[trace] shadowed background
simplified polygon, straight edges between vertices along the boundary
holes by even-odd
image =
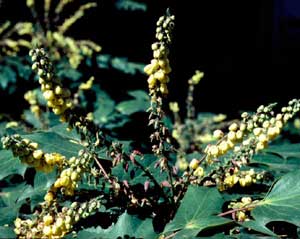
[[[151,61],[152,54],[150,46],[154,39],[155,23],[158,17],[164,13],[165,9],[169,6],[176,15],[176,29],[174,41],[171,51],[171,62],[173,70],[170,85],[171,91],[170,100],[178,100],[184,105],[187,87],[186,82],[193,74],[196,69],[204,71],[206,75],[197,88],[195,99],[197,110],[230,113],[235,113],[239,110],[254,110],[258,105],[278,101],[284,102],[300,95],[297,86],[299,76],[300,22],[300,2],[296,0],[253,1],[249,2],[229,1],[185,1],[155,0],[147,1],[147,11],[119,11],[115,6],[115,1],[98,1],[98,7],[88,12],[88,14],[72,27],[68,33],[78,39],[90,38],[100,44],[103,48],[102,53],[117,56],[126,56],[130,61],[147,63]],[[142,75],[129,76],[116,72],[108,72],[95,70],[99,82],[115,96],[121,98],[126,94],[125,89],[143,88],[147,90],[146,77]],[[0,12],[0,21],[7,19],[25,20],[30,18],[30,14],[21,0],[2,0]]]

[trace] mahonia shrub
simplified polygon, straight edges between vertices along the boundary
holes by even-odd
[[[253,112],[244,112],[239,119],[227,120],[224,114],[196,113],[194,105],[194,92],[204,76],[203,72],[197,70],[187,83],[186,116],[181,113],[178,102],[167,102],[169,91],[168,85],[172,80],[172,60],[169,54],[172,49],[172,33],[175,26],[175,17],[169,10],[157,20],[154,43],[149,48],[154,56],[144,68],[147,78],[148,94],[141,90],[130,91],[129,95],[134,98],[117,104],[95,83],[95,77],[91,76],[71,89],[57,72],[57,62],[52,58],[51,37],[46,39],[45,47],[32,48],[29,53],[32,64],[31,68],[38,78],[39,88],[26,93],[24,97],[28,101],[32,115],[19,122],[14,121],[1,123],[0,178],[1,182],[0,203],[0,236],[6,238],[132,238],[158,239],[207,237],[218,238],[249,238],[284,237],[295,238],[299,235],[300,219],[300,145],[294,141],[299,139],[299,123],[300,99],[293,99],[281,108],[274,103],[260,106]],[[142,133],[150,132],[149,139],[139,142],[120,136],[117,129],[127,127],[132,115],[142,111],[149,116]],[[58,29],[62,33],[92,5],[86,4],[71,18],[65,21]],[[65,5],[73,1],[60,1],[55,11],[61,11]],[[45,1],[45,18],[51,5],[51,1]],[[97,103],[89,108],[87,101],[95,97]],[[33,7],[34,1],[27,1],[28,7]]]

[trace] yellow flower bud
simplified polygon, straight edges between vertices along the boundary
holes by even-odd
[[[42,158],[43,155],[43,151],[41,150],[35,150],[33,153],[33,157],[38,160]]]
[[[48,192],[45,196],[44,199],[46,202],[51,203],[53,201],[54,197],[53,193],[52,192]]]
[[[246,217],[246,215],[243,211],[239,211],[237,214],[237,217],[238,221],[245,221]]]
[[[160,92],[165,95],[168,94],[168,89],[166,84],[161,84],[160,87]]]
[[[219,155],[219,150],[217,146],[215,145],[211,145],[213,146],[210,146],[209,150],[209,154],[213,156],[214,157],[218,157]]]
[[[149,88],[154,88],[155,86],[157,81],[155,77],[153,76],[155,75],[150,75],[147,81],[149,85]]]
[[[228,143],[226,141],[222,141],[219,146],[219,148],[222,153],[223,154],[227,152],[229,148]]]
[[[228,136],[227,136],[229,140],[234,141],[236,140],[236,133],[234,131],[230,131],[228,134]]]
[[[66,187],[67,186],[68,186],[70,182],[70,178],[66,176],[62,177],[60,181],[61,185]]]
[[[164,81],[165,75],[165,73],[161,70],[158,71],[154,73],[154,78],[155,78],[160,81]]]
[[[35,149],[39,148],[38,147],[38,143],[32,142],[28,145],[32,148]]]
[[[265,134],[261,134],[261,136],[260,134],[258,138],[259,142],[265,143],[268,142],[268,139],[266,135]]]
[[[259,136],[262,132],[262,128],[255,128],[253,129],[253,133],[255,136]]]
[[[283,125],[282,121],[278,120],[277,120],[275,124],[275,126],[281,129],[283,126]]]
[[[232,123],[229,127],[229,131],[235,131],[239,128],[238,127],[237,123]]]
[[[190,170],[191,169],[195,169],[194,170],[198,167],[199,163],[199,160],[196,159],[192,159],[192,160],[189,165]]]
[[[251,197],[243,197],[241,200],[242,203],[245,204],[250,204],[252,201]]]
[[[71,180],[76,181],[77,180],[79,175],[78,174],[77,172],[72,172],[71,176]]]
[[[188,164],[186,161],[182,160],[180,160],[178,164],[178,168],[182,171],[185,171],[189,165]]]
[[[241,140],[243,137],[243,132],[240,130],[239,129],[236,133],[236,138],[237,140]]]
[[[61,85],[60,87],[59,85],[55,87],[55,94],[57,95],[61,95],[63,92],[63,88],[62,90]]]
[[[48,214],[49,215],[45,215],[43,218],[43,221],[46,226],[48,226],[53,223],[53,217],[52,216]]]
[[[204,171],[202,167],[198,166],[200,167],[197,167],[195,171],[193,173],[194,176],[201,177],[204,175]]]
[[[43,94],[44,98],[48,101],[53,100],[55,97],[54,93],[52,93],[54,92],[50,90],[46,90]]]
[[[213,137],[217,139],[221,139],[224,135],[224,134],[221,130],[217,129],[219,130],[215,130],[213,133]]]
[[[43,230],[43,234],[46,236],[51,236],[52,234],[52,230],[50,226],[44,226]]]

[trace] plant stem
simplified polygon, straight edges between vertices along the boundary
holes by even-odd
[[[179,231],[175,232],[174,232],[168,236],[163,239],[170,239],[174,237],[178,232]]]
[[[247,206],[240,208],[233,209],[219,214],[217,215],[222,217],[230,214],[231,214],[235,212],[241,211],[254,208],[257,204],[258,203],[252,203],[254,204],[250,204]]]
[[[165,199],[165,200],[169,201],[168,197],[167,196],[160,185],[148,169],[147,169],[140,163],[136,160],[133,162],[146,174],[159,190],[161,191],[162,195]]]
[[[105,178],[106,179],[108,180],[111,185],[113,185],[113,181],[109,178],[109,176],[105,170],[102,165],[99,161],[95,155],[94,158],[96,162],[99,167]]]

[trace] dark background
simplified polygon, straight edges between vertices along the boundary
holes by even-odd
[[[73,27],[68,33],[76,38],[82,39],[87,38],[94,40],[104,48],[102,53],[117,56],[127,56],[130,61],[149,63],[152,55],[150,45],[154,40],[155,23],[158,17],[163,14],[166,8],[170,7],[176,16],[176,30],[170,58],[173,70],[170,85],[171,91],[170,100],[178,99],[183,104],[185,100],[187,87],[186,82],[193,74],[196,69],[204,71],[206,75],[197,88],[195,99],[198,110],[228,113],[234,113],[240,110],[254,110],[258,105],[273,102],[285,102],[294,97],[299,97],[298,79],[300,78],[299,66],[300,48],[300,0],[283,0],[223,1],[215,1],[193,0],[187,1],[156,0],[146,1],[148,8],[147,12],[137,11],[118,11],[115,6],[115,1],[104,0],[98,2],[98,8],[92,10]],[[111,79],[103,84],[117,92],[125,91],[126,87],[131,88],[147,88],[145,76],[139,75],[131,77],[116,73],[109,76],[105,71],[100,77]],[[0,21],[7,19],[16,19],[21,20],[30,19],[29,11],[25,7],[25,3],[19,0],[2,0],[2,5],[0,9]]]

